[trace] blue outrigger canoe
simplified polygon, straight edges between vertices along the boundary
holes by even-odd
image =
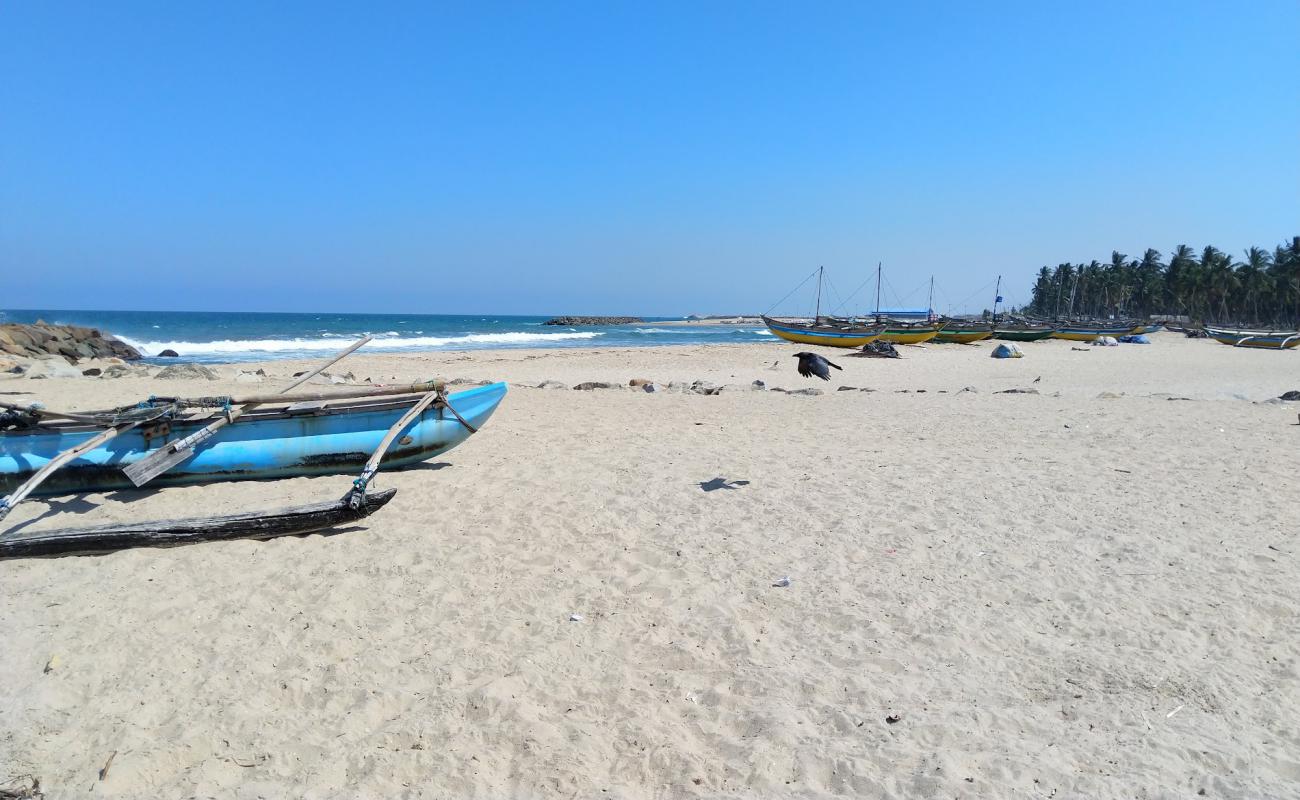
[[[257,406],[197,446],[193,456],[149,482],[152,487],[219,481],[265,479],[359,472],[392,426],[421,400],[421,394],[396,395]],[[104,491],[135,488],[122,469],[209,425],[220,416],[220,412],[177,418],[134,427],[62,466],[35,491],[40,494]],[[490,418],[507,391],[505,383],[494,383],[448,395],[446,399],[455,413],[438,404],[425,409],[407,426],[382,459],[384,468],[411,465],[434,457],[458,445]],[[25,481],[59,454],[87,441],[103,430],[103,426],[72,420],[62,420],[0,433],[0,497]]]

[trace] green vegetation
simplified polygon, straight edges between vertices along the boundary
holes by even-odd
[[[1188,245],[1177,246],[1166,263],[1160,251],[1149,249],[1139,258],[1132,259],[1116,250],[1108,263],[1060,264],[1054,269],[1041,267],[1033,289],[1033,300],[1025,310],[1039,316],[1146,317],[1152,315],[1187,316],[1194,320],[1288,326],[1300,325],[1300,236],[1288,244],[1278,245],[1272,252],[1255,246],[1246,250],[1240,262],[1213,246],[1207,246],[1198,254]]]

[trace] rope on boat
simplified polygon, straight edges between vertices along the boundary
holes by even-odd
[[[26,407],[0,402],[0,407],[6,410],[0,414],[0,430],[22,430],[34,427],[44,419],[62,419],[92,424],[104,427],[115,427],[122,424],[136,422],[141,423],[150,422],[163,417],[172,417],[184,404],[173,400],[160,402],[151,397],[150,400],[131,406],[126,406],[103,411],[79,413],[69,413],[46,410],[40,403],[34,403]]]
[[[811,273],[784,297],[764,312],[763,316],[770,314],[773,310],[783,303],[800,289],[817,274],[818,270],[815,270]]]

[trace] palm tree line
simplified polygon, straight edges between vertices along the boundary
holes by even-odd
[[[1277,324],[1300,325],[1300,236],[1288,243],[1276,246],[1272,251],[1258,247],[1248,247],[1240,261],[1213,246],[1206,246],[1199,254],[1188,245],[1178,245],[1166,261],[1160,251],[1148,248],[1139,259],[1114,251],[1108,264],[1094,260],[1086,264],[1060,263],[1054,270],[1044,265],[1038,272],[1026,313],[1047,317],[1144,317],[1155,316],[1186,317],[1192,320],[1259,325]]]

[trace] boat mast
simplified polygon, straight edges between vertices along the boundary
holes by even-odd
[[[1058,266],[1057,277],[1058,291],[1057,295],[1054,319],[1058,322],[1060,319],[1060,311],[1061,297],[1063,286],[1063,277],[1060,269]]]
[[[875,314],[878,319],[880,315],[880,302],[881,280],[881,262],[878,262],[877,279],[876,293]]]
[[[997,279],[997,283],[995,289],[995,298],[992,310],[992,321],[997,323],[998,319],[997,308],[1000,297],[1000,284],[1001,276],[999,275]]]
[[[818,283],[816,305],[813,323],[816,325],[820,317],[820,299],[822,284],[822,279],[824,271],[824,266],[819,266],[818,275]]]
[[[934,277],[932,274],[930,282],[929,295],[927,302],[927,322],[932,320],[933,314],[933,299]]]
[[[1067,318],[1072,317],[1075,294],[1079,283],[1082,266],[1081,266],[1080,271],[1076,273],[1067,309]]]

